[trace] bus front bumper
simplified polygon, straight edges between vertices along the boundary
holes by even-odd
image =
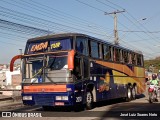
[[[32,105],[47,106],[71,106],[73,105],[75,100],[74,101],[74,97],[73,94],[71,94],[67,92],[68,93],[34,93],[30,94],[32,93],[27,94],[22,93],[22,98],[24,106],[25,105]]]

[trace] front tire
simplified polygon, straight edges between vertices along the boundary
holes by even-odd
[[[89,110],[93,108],[93,95],[91,91],[88,91],[86,94],[86,109]]]
[[[149,93],[149,103],[153,103],[153,93]]]

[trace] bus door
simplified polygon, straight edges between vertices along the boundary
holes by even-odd
[[[76,93],[75,94],[76,98],[76,102],[82,102],[79,100],[83,99],[85,90],[87,84],[87,80],[89,80],[89,60],[85,57],[80,56],[76,56],[75,58],[74,65],[74,69],[73,73],[75,81],[75,89]]]
[[[83,68],[82,70],[83,67],[82,62],[83,64],[82,57],[80,56],[75,56],[74,61],[74,67],[73,74],[73,78],[75,82],[75,102],[78,103],[82,102],[82,98],[83,96],[82,91],[83,87],[82,83],[83,75]]]

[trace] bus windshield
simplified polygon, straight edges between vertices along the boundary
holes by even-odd
[[[70,73],[68,69],[67,60],[68,59],[67,55],[63,54],[64,55],[56,55],[48,54],[50,55],[45,55],[28,57],[24,58],[23,79],[23,83],[38,83],[55,82],[53,83],[60,82],[68,82],[70,78]]]

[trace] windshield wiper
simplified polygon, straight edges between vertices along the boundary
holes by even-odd
[[[36,81],[37,81],[38,78],[33,78],[36,76],[37,76],[39,73],[41,77],[43,70],[44,67],[45,69],[45,66],[43,66],[43,67],[39,69],[39,71],[35,74],[34,75],[32,78],[32,79],[36,79],[32,81],[31,84],[31,85]]]
[[[51,67],[52,67],[55,62],[56,58],[55,56],[50,66],[48,67],[52,69]]]
[[[33,78],[39,74],[40,74],[40,77],[42,75],[44,67],[45,68],[47,67],[45,66],[44,66],[40,69],[39,70],[32,78]],[[55,57],[52,62],[49,66],[50,69],[51,67],[51,70],[54,63],[55,63],[56,57]],[[55,84],[57,83],[53,82],[45,73],[45,75],[48,79],[49,81]],[[38,78],[34,78],[36,79],[32,81],[31,85],[38,80]]]

